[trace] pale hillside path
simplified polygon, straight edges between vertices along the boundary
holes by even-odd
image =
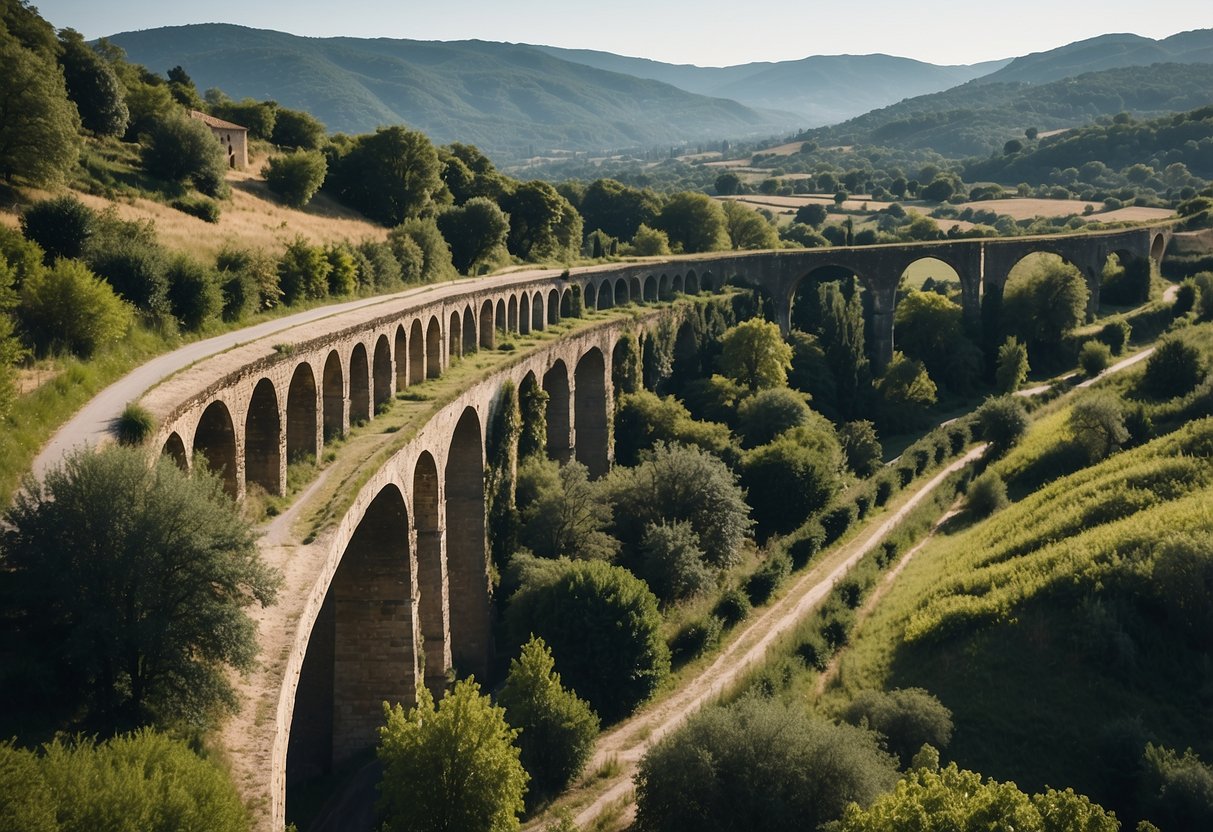
[[[951,474],[976,460],[986,449],[983,443],[949,465],[917,489],[905,503],[874,526],[795,580],[789,590],[780,600],[741,625],[739,635],[697,676],[688,681],[679,691],[622,723],[600,737],[587,770],[593,772],[613,759],[619,763],[619,773],[608,781],[610,785],[574,817],[575,823],[584,828],[606,809],[621,800],[630,802],[633,777],[640,760],[652,745],[683,724],[689,716],[726,692],[748,671],[764,659],[773,646],[827,596],[833,587],[865,554],[869,552],[914,508],[927,497]],[[542,828],[537,821],[528,826],[535,829]]]

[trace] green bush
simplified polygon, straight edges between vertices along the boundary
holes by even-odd
[[[785,387],[777,387],[760,391],[742,401],[738,409],[738,426],[743,442],[743,447],[752,448],[769,443],[786,430],[808,423],[811,412],[804,395]]]
[[[219,205],[214,200],[203,197],[188,199],[178,199],[171,202],[170,206],[176,210],[203,220],[212,224],[218,223],[221,212]]]
[[[36,352],[43,356],[62,348],[82,357],[89,357],[100,347],[123,336],[132,323],[131,308],[115,295],[112,289],[78,261],[61,259],[50,269],[27,279],[22,286],[18,317]]]
[[[743,460],[742,479],[753,513],[759,538],[764,539],[773,534],[785,534],[797,528],[813,513],[822,509],[837,491],[839,484],[837,460],[821,449],[807,444],[790,435],[785,435],[771,443],[747,452]]]
[[[172,259],[166,271],[166,278],[168,282],[168,298],[173,315],[187,331],[198,331],[223,310],[223,298],[218,282],[217,274],[213,270],[181,253]]]
[[[872,422],[864,420],[844,423],[838,430],[838,437],[847,461],[848,467],[860,477],[868,477],[880,469],[883,452],[875,426]]]
[[[291,153],[270,158],[262,173],[271,192],[279,196],[285,204],[294,208],[302,208],[310,201],[323,184],[327,171],[327,163],[323,154],[315,150],[298,150]]]
[[[1148,394],[1159,399],[1169,399],[1186,394],[1196,386],[1205,370],[1199,351],[1178,337],[1172,336],[1162,341],[1147,360],[1141,383]]]
[[[230,189],[226,183],[227,159],[222,145],[216,141],[210,129],[202,122],[181,113],[155,120],[142,147],[142,162],[146,172],[157,178],[178,184],[190,184],[206,195],[216,197],[226,196]]]
[[[727,628],[731,628],[747,618],[752,610],[752,606],[748,597],[741,589],[731,588],[724,591],[713,608],[712,614],[722,620]]]
[[[87,253],[86,261],[95,274],[107,282],[121,298],[132,304],[139,311],[156,318],[170,314],[167,274],[168,256],[164,248],[146,235],[135,235],[108,239],[101,245],[91,245]]]
[[[766,603],[775,591],[781,586],[791,573],[792,563],[790,555],[782,549],[774,549],[768,556],[761,566],[748,579],[746,583],[746,592],[752,604],[758,606]]]
[[[141,406],[133,403],[127,405],[115,424],[115,434],[120,444],[131,446],[141,445],[156,427],[151,413]]]
[[[675,602],[701,594],[712,588],[715,583],[715,571],[705,563],[698,537],[688,522],[650,523],[641,542],[638,570],[658,598],[665,602]]]
[[[1113,355],[1119,355],[1123,353],[1124,349],[1130,338],[1132,329],[1130,324],[1125,319],[1116,319],[1105,324],[1100,330],[1097,336],[1098,340],[1107,345]]]
[[[794,538],[787,548],[793,567],[798,570],[808,564],[825,546],[826,533],[820,522],[816,520],[811,520],[799,529],[795,534]]]
[[[1021,401],[1016,397],[1005,395],[1000,397],[987,399],[976,411],[976,421],[983,440],[991,444],[996,454],[1003,454],[1019,441],[1027,430],[1028,424],[1027,413]]]
[[[842,713],[843,719],[854,725],[867,727],[884,736],[886,748],[900,759],[903,767],[908,766],[914,756],[925,743],[937,749],[944,749],[950,744],[953,728],[951,711],[934,696],[920,688],[905,688],[885,692],[869,690],[859,694]]]
[[[662,622],[655,596],[643,582],[625,569],[598,561],[582,562],[562,562],[553,575],[523,586],[512,600],[506,616],[509,629],[519,644],[535,634],[549,645],[566,683],[591,705],[608,723],[624,716],[654,693],[669,672],[669,652],[660,634]]]
[[[716,615],[709,615],[699,619],[695,619],[683,625],[672,639],[669,647],[674,665],[680,666],[715,648],[721,641],[725,629],[724,622]]]
[[[1094,378],[1107,369],[1111,362],[1111,351],[1108,345],[1101,341],[1089,340],[1084,343],[1080,351],[1078,362],[1083,373],[1089,378]]]
[[[1192,830],[1213,828],[1213,767],[1206,764],[1189,748],[1182,756],[1174,750],[1147,743],[1142,762],[1140,800],[1145,816],[1165,830]]]
[[[825,540],[827,544],[835,542],[847,532],[856,520],[857,512],[852,502],[835,505],[824,513],[821,519],[822,526],[825,532]]]
[[[977,517],[984,518],[1005,507],[1008,503],[1006,485],[1002,478],[994,471],[987,471],[972,482],[969,487],[967,495],[967,505],[970,511]]]
[[[1013,393],[1022,385],[1030,369],[1029,365],[1027,347],[1014,336],[1009,336],[999,348],[997,357],[996,374],[996,383],[998,391],[1004,394]]]
[[[38,244],[44,251],[45,261],[48,265],[58,258],[80,258],[96,228],[97,218],[96,212],[86,206],[74,195],[66,194],[61,196],[40,201],[31,205],[21,214],[20,225],[26,238]]]
[[[328,279],[331,268],[322,248],[310,245],[303,237],[296,237],[287,247],[278,263],[278,279],[284,302],[289,305],[305,299],[318,299],[326,297],[328,293]]]
[[[883,476],[877,479],[873,496],[875,506],[880,507],[884,506],[892,496],[896,489],[893,479],[887,476]]]

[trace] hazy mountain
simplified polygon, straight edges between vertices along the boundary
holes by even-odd
[[[477,41],[439,42],[387,39],[309,38],[224,24],[205,24],[122,33],[109,39],[126,50],[130,59],[161,73],[181,64],[202,91],[216,86],[234,98],[274,99],[284,106],[310,111],[334,131],[367,132],[381,125],[403,123],[423,131],[438,143],[459,141],[476,144],[491,154],[508,157],[555,149],[594,150],[770,134],[798,126],[790,113],[762,112],[733,101],[696,94],[653,80],[638,78],[564,60],[529,46]]]
[[[626,57],[606,52],[537,46],[553,56],[598,68],[661,81],[694,93],[733,99],[748,106],[792,111],[802,117],[804,127],[835,123],[909,97],[937,92],[996,71],[1010,63],[1010,59],[960,66],[942,66],[883,54],[815,56],[793,61],[752,63],[719,68],[664,63],[647,59]]]
[[[984,82],[1017,82],[1040,83],[1058,80],[1086,73],[1124,67],[1145,66],[1157,63],[1177,63],[1196,64],[1213,63],[1213,28],[1183,32],[1161,40],[1155,40],[1132,34],[1108,34],[1072,43],[1055,49],[1016,58],[1004,67],[983,77]]]

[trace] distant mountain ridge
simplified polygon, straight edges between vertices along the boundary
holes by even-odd
[[[1213,63],[1213,29],[1200,29],[1178,33],[1158,41],[1133,34],[1109,34],[1071,43],[1058,48],[1015,58],[1007,65],[982,77],[983,82],[995,83],[1008,82],[1046,83],[1091,72],[1161,63],[1176,63],[1197,64]]]
[[[566,61],[527,46],[479,41],[436,42],[386,39],[310,38],[225,24],[202,24],[123,33],[109,37],[135,61],[159,72],[180,64],[202,90],[216,86],[235,98],[273,99],[287,107],[308,110],[334,131],[367,132],[381,125],[402,123],[423,131],[438,143],[458,141],[476,144],[491,154],[508,157],[559,149],[588,151],[778,133],[797,126],[795,115],[749,108],[734,101],[698,95],[665,84]]]

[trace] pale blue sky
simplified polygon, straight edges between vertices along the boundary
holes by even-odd
[[[1191,29],[1213,28],[1213,3],[1208,0],[1109,0],[1100,3],[1051,0],[1006,0],[978,4],[939,0],[870,0],[859,2],[700,0],[690,3],[655,0],[443,0],[207,0],[33,0],[45,18],[58,27],[72,27],[92,38],[129,30],[202,22],[226,22],[311,36],[389,37],[434,40],[482,39],[596,49],[671,62],[716,66],[749,62],[796,59],[816,54],[863,54],[882,52],[943,64],[971,63],[1050,49],[1072,41],[1110,32],[1129,32],[1156,38]]]

